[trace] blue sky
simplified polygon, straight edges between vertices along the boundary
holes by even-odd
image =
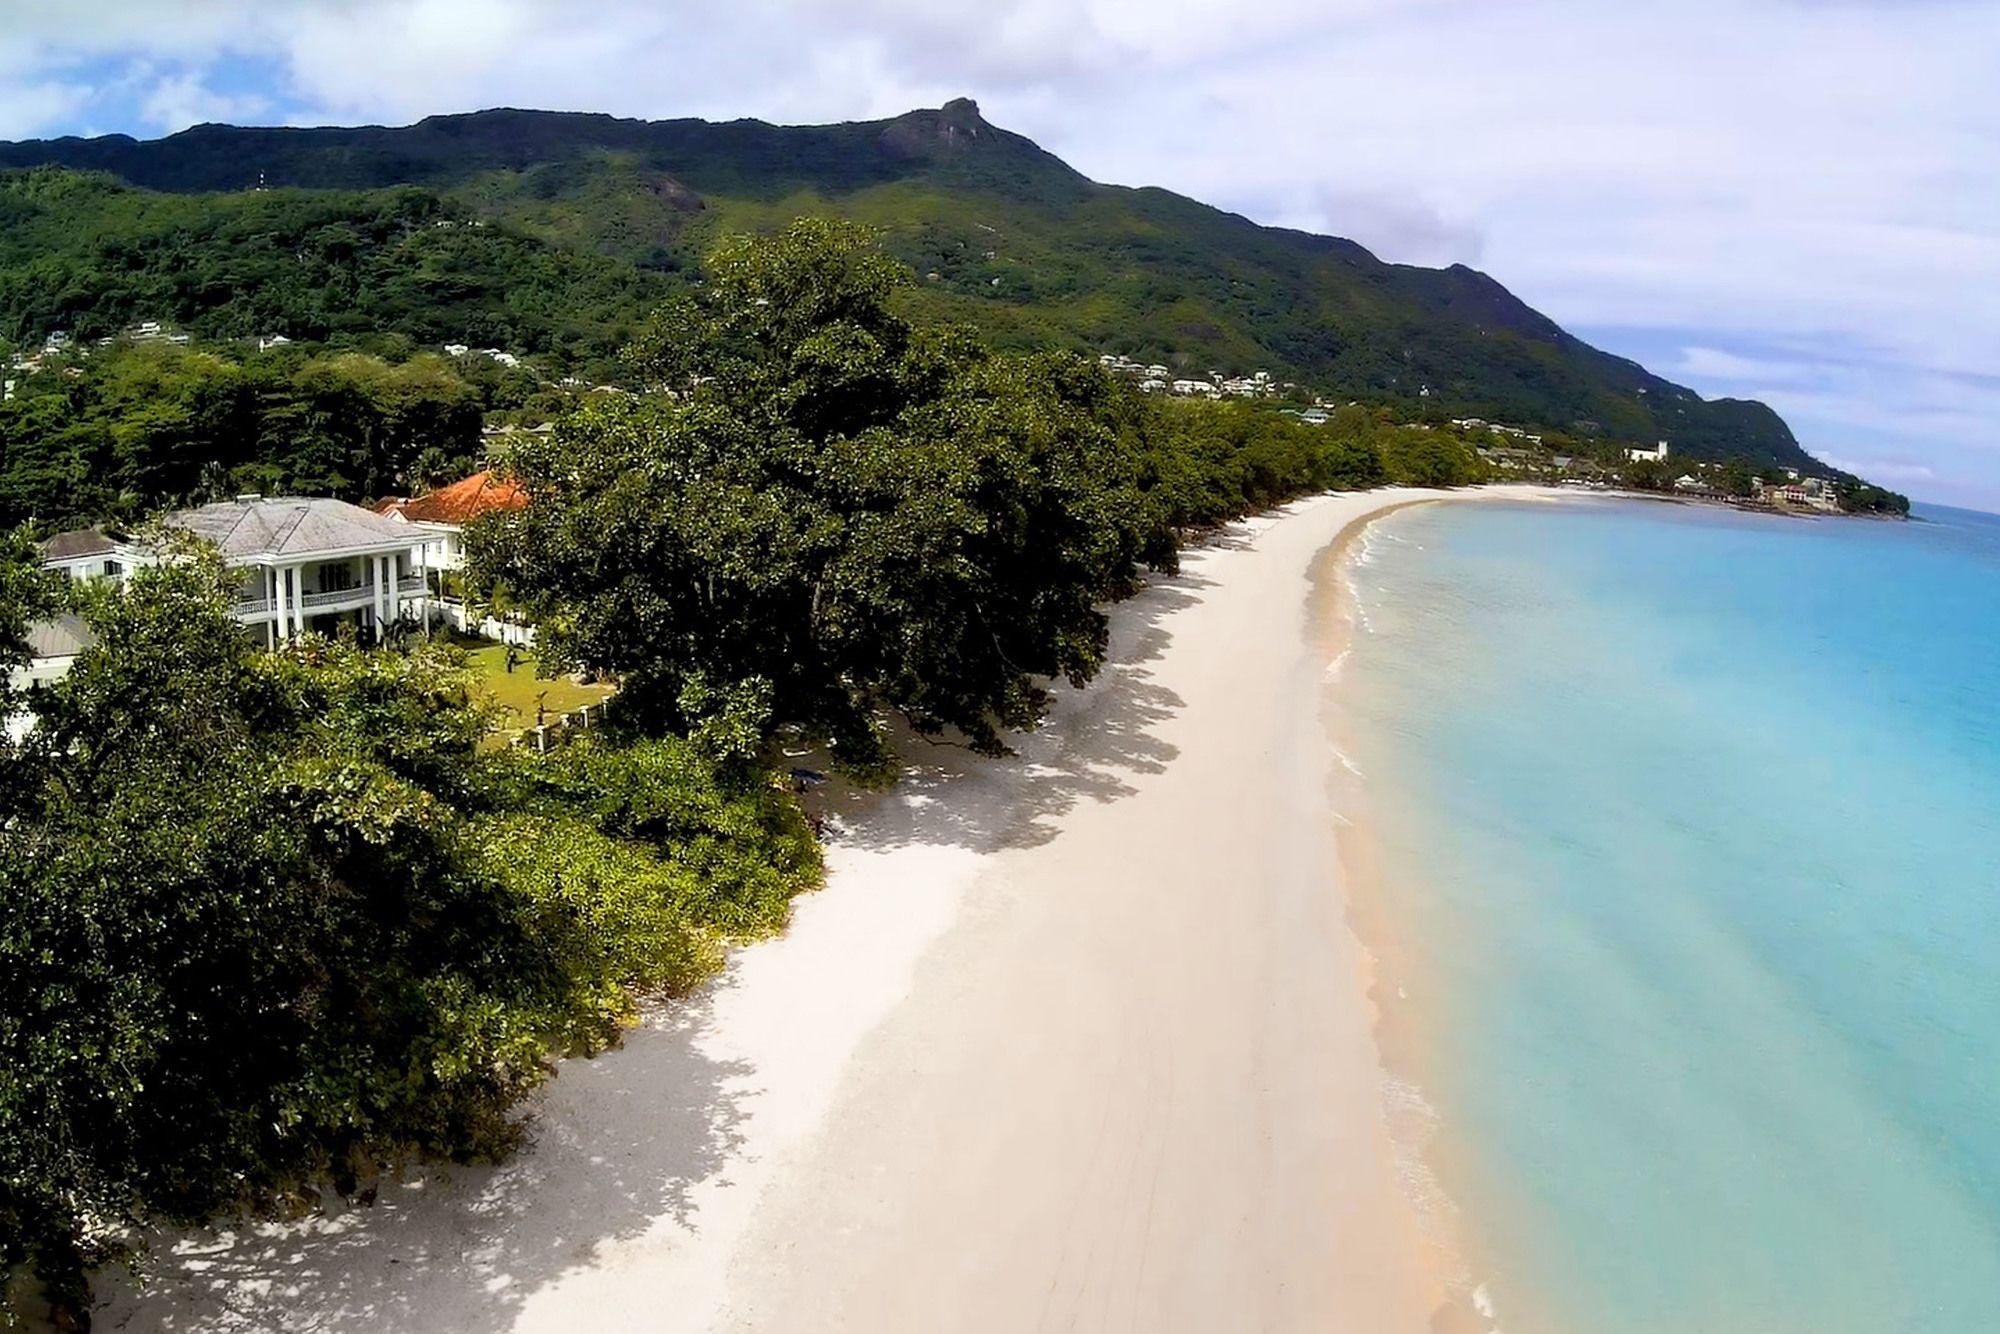
[[[105,0],[0,0],[0,138],[117,132],[153,137],[201,121],[400,124],[431,113],[507,105],[800,122],[872,117],[972,94],[992,121],[1028,134],[1099,180],[1167,186],[1265,221],[1352,236],[1395,261],[1479,266],[1579,334],[1705,393],[1769,400],[1814,453],[1923,498],[2000,509],[2000,60],[2000,4],[1905,0],[1082,0],[741,0],[723,6],[632,0]]]

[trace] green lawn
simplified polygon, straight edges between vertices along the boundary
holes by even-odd
[[[454,635],[453,642],[465,650],[487,693],[506,711],[505,725],[511,728],[528,728],[536,723],[538,698],[551,717],[606,698],[613,692],[605,685],[580,685],[566,676],[548,679],[536,676],[536,662],[531,652],[523,649],[512,674],[506,672],[506,646],[475,638]]]

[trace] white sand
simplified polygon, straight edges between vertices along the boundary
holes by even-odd
[[[455,1170],[384,1188],[375,1207],[197,1237],[170,1248],[139,1295],[106,1280],[101,1328],[138,1330],[677,1331],[1424,1331],[1442,1295],[1413,1211],[1396,1184],[1359,949],[1345,924],[1326,798],[1331,757],[1317,710],[1324,656],[1307,615],[1313,561],[1350,522],[1429,492],[1391,491],[1316,499],[1233,530],[1114,614],[1114,664],[1088,691],[1065,691],[1051,722],[1006,763],[918,745],[920,767],[888,798],[831,797],[847,832],[831,847],[828,887],[800,902],[785,936],[738,952],[722,978],[693,1001],[652,1016],[617,1052],[569,1065],[538,1100],[534,1147],[500,1170]]]

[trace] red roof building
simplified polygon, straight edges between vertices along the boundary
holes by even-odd
[[[464,554],[458,534],[464,525],[484,515],[516,511],[528,504],[528,497],[516,481],[498,476],[489,469],[437,490],[413,498],[385,500],[376,506],[377,514],[431,530],[437,535],[426,545],[429,568],[445,570],[461,568]]]
[[[378,513],[412,522],[461,526],[484,514],[515,511],[527,505],[527,497],[515,481],[499,477],[489,469],[437,490],[410,499],[384,501],[377,509]]]

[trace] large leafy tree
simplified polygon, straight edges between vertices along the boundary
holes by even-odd
[[[916,328],[896,313],[895,294],[906,275],[861,228],[805,219],[773,238],[735,240],[714,255],[700,295],[666,306],[632,353],[652,392],[578,413],[552,438],[525,443],[508,461],[534,500],[525,510],[475,529],[470,543],[478,576],[502,583],[541,625],[547,657],[618,674],[628,715],[670,731],[798,724],[830,740],[838,759],[864,769],[885,760],[879,713],[899,710],[921,734],[961,733],[979,751],[1001,752],[1006,729],[1033,727],[1045,708],[1045,678],[1089,679],[1102,664],[1107,626],[1095,603],[1129,590],[1143,564],[1171,565],[1174,544],[1141,455],[1108,410],[1113,388],[1095,369],[1074,358],[991,356],[960,331]]]

